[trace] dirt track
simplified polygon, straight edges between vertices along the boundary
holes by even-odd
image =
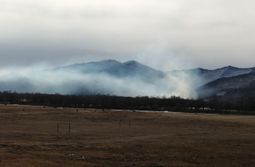
[[[255,116],[231,116],[200,114],[178,113],[131,112],[123,111],[104,111],[92,109],[71,109],[67,108],[61,109],[27,106],[10,105],[6,106],[0,105],[0,166],[23,167],[45,166],[46,167],[56,166],[71,167],[81,166],[116,167],[127,167],[131,166],[146,167],[161,167],[165,166],[176,167],[203,167],[207,166],[212,167],[238,167],[247,166],[251,167],[255,166]]]

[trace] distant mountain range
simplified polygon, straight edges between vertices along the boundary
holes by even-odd
[[[253,71],[251,67],[251,71],[248,73],[237,75],[236,75],[229,77],[222,77],[218,79],[212,81],[204,85],[198,89],[198,92],[201,98],[212,99],[216,99],[226,101],[234,101],[251,98],[255,98],[255,74],[254,69]]]
[[[18,75],[15,70],[6,75],[0,77],[0,91],[4,91],[8,90],[20,92],[35,92],[50,93],[73,94],[107,94],[123,96],[179,96],[187,98],[200,98],[209,100],[214,99],[233,101],[237,99],[243,99],[247,97],[255,98],[255,68],[240,68],[229,66],[212,70],[197,68],[185,70],[161,71],[135,61],[120,62],[115,60],[105,60],[101,61],[68,65],[42,71],[38,71],[34,72],[32,68],[28,73]]]
[[[148,66],[142,64],[136,61],[129,61],[122,63],[115,60],[105,60],[103,61],[93,62],[77,64],[67,65],[69,66],[59,67],[54,70],[62,70],[72,72],[77,72],[85,74],[104,74],[109,75],[120,78],[125,78],[129,77],[134,78],[138,78],[145,81],[155,82],[156,81],[163,78],[165,74],[162,71],[156,70]]]
[[[206,99],[210,100],[215,99],[223,101],[237,101],[241,99],[244,99],[252,97],[255,98],[255,68],[239,68],[231,66],[226,66],[226,67],[210,70],[201,68],[197,68],[189,70],[177,71],[179,73],[185,73],[193,76],[197,78],[201,81],[198,85],[197,92],[199,98]]]
[[[56,70],[61,70],[77,72],[82,73],[92,73],[96,74],[101,73],[121,78],[129,77],[138,78],[144,81],[153,83],[163,79],[167,76],[174,76],[178,78],[183,75],[186,75],[200,81],[196,83],[194,88],[197,92],[199,98],[206,98],[217,97],[227,99],[232,99],[228,96],[239,98],[246,95],[247,90],[254,90],[255,80],[255,68],[240,68],[229,66],[212,70],[200,68],[198,68],[187,70],[181,70],[169,71],[167,72],[154,69],[148,66],[142,64],[136,61],[130,61],[122,63],[115,60],[103,60],[105,61],[94,62],[79,64],[75,64],[67,66],[57,68]],[[245,92],[240,90],[247,89]],[[235,92],[235,96],[233,96],[233,92]]]
[[[200,77],[202,81],[202,85],[219,79],[224,78],[228,78],[237,76],[245,74],[249,74],[255,72],[255,68],[239,68],[231,66],[227,66],[227,67],[220,68],[212,70],[205,69],[201,68],[197,68],[188,70],[172,71],[172,72],[179,73],[185,73],[191,75],[196,75]]]

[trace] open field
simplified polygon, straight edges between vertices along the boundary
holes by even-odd
[[[54,108],[37,106],[1,105],[0,110],[0,167],[31,167],[35,166],[46,167],[70,167],[83,166],[88,167],[92,166],[99,167],[127,167],[131,166],[146,167],[161,167],[165,166],[176,167],[238,167],[247,166],[251,167],[255,166],[255,116],[236,116],[182,113],[129,112],[125,111],[116,111],[88,109]]]

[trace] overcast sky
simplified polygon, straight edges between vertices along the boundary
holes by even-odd
[[[168,69],[197,66],[211,68],[228,65],[232,65],[242,67],[255,66],[255,1],[249,0],[0,0],[0,66],[4,66],[29,65],[43,63],[52,65],[69,64],[75,62],[81,62],[93,60],[108,59],[117,59],[122,61],[135,59],[158,68]]]

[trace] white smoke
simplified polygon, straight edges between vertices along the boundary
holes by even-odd
[[[14,91],[24,93],[26,92],[33,93],[37,92],[42,93],[48,93],[53,94],[57,93],[62,94],[103,94],[125,96],[143,96],[164,97],[179,96],[185,98],[196,98],[195,86],[196,86],[197,79],[191,75],[186,73],[168,73],[163,79],[150,83],[136,77],[117,77],[107,74],[100,73],[96,74],[95,73],[91,74],[81,73],[72,71],[58,70],[44,70],[49,67],[31,67],[29,68],[12,68],[0,70],[0,91]]]

